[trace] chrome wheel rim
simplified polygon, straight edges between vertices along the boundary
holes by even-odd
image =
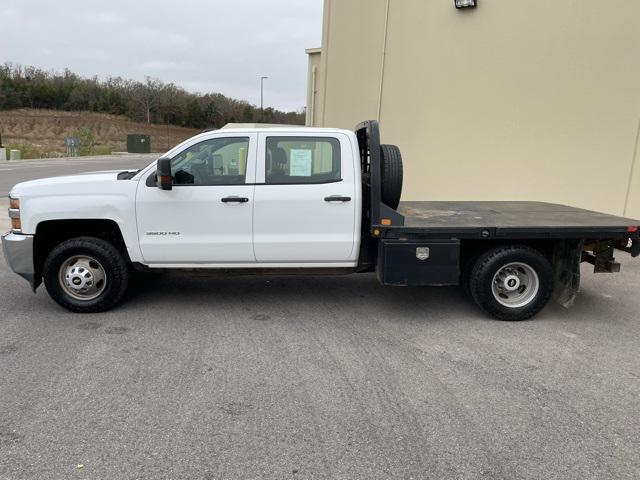
[[[77,300],[86,301],[92,300],[98,297],[104,290],[107,283],[107,279],[105,271],[101,264],[95,258],[84,255],[70,257],[62,264],[59,271],[59,282],[65,293]]]
[[[531,303],[535,298],[539,290],[540,283],[539,278],[535,270],[530,266],[524,263],[514,262],[503,266],[495,274],[492,281],[492,292],[496,301],[502,305],[509,308],[518,308],[523,307]]]

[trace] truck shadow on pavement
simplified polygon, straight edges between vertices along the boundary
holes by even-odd
[[[235,276],[231,277],[201,276],[192,276],[176,273],[140,275],[132,282],[129,294],[121,308],[137,310],[141,308],[162,310],[166,312],[203,312],[211,316],[251,312],[249,317],[257,322],[265,322],[288,318],[333,316],[340,317],[381,318],[397,322],[411,322],[438,321],[472,316],[478,319],[487,319],[457,287],[386,287],[379,284],[373,274],[334,276]]]
[[[487,317],[458,287],[388,287],[380,285],[373,274],[334,276],[261,276],[241,275],[229,277],[165,273],[135,276],[124,304],[115,308],[128,310],[149,309],[170,312],[181,312],[181,316],[195,313],[208,316],[245,314],[251,312],[249,317],[256,322],[267,322],[280,319],[330,316],[339,318],[346,317],[377,318],[400,323],[433,323],[466,320],[516,325],[523,322],[504,322]],[[552,300],[544,310],[530,321],[549,319],[553,321],[578,322],[586,318],[611,321],[610,312],[617,304],[616,298],[603,295],[600,291],[583,286],[573,307],[566,309]]]

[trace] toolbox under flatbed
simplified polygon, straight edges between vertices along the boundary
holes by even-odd
[[[625,238],[640,225],[640,221],[563,205],[540,202],[512,201],[505,202],[495,201],[426,201],[424,202],[401,202],[397,210],[403,220],[402,225],[386,227],[388,237],[403,232],[415,232],[436,237],[481,238],[517,237],[536,238],[574,237],[586,238]]]

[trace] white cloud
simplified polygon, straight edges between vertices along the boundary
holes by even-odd
[[[0,8],[0,16],[3,20],[3,34],[0,43],[0,60],[58,70],[66,68],[86,76],[118,76],[140,80],[149,75],[198,92],[214,91],[259,104],[259,76],[267,74],[270,78],[265,83],[265,104],[283,109],[297,109],[304,106],[306,87],[306,56],[303,49],[320,45],[322,22],[322,0],[183,0],[176,2],[113,0],[108,2],[93,0],[68,0],[64,2],[50,2],[46,0],[23,0],[12,4],[11,8]]]

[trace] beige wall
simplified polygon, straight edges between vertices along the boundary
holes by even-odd
[[[326,0],[320,72],[323,81],[315,114],[315,125],[350,128],[363,119],[380,118],[383,141],[400,145],[405,162],[404,199],[440,200],[511,199],[551,201],[616,213],[640,217],[640,169],[637,144],[640,113],[640,1],[630,0],[480,0],[477,10],[457,11],[450,0]]]

